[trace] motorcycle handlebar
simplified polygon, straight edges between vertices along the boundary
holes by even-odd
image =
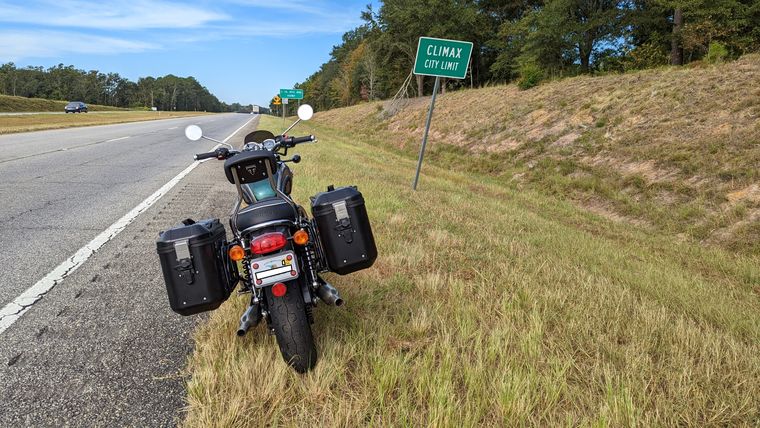
[[[283,139],[281,144],[287,147],[292,147],[297,144],[316,141],[315,135],[308,135],[310,136],[298,137],[288,137]]]
[[[231,150],[221,147],[216,149],[216,150],[212,152],[202,153],[194,155],[194,160],[202,160],[211,158],[215,158],[220,160],[224,160],[240,152],[235,150]]]
[[[294,137],[293,140],[293,144],[297,144],[302,143],[315,141],[316,140],[314,135],[308,135],[310,136],[298,137]]]
[[[210,158],[216,158],[217,156],[216,152],[209,152],[205,153],[195,154],[194,157],[195,160],[202,160]]]

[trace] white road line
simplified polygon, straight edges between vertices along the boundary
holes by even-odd
[[[177,126],[173,126],[175,127],[166,128],[169,130],[178,129],[179,127]]]
[[[106,140],[105,142],[112,142],[127,139],[131,137],[129,136],[124,136],[126,137],[122,137],[113,139]]]
[[[119,234],[143,212],[152,206],[203,161],[195,161],[155,192],[97,236],[20,295],[0,310],[0,335],[20,318],[38,301],[55,286],[59,284],[69,275],[77,269],[105,244]],[[253,117],[222,141],[225,143],[244,127],[250,123],[254,118]]]

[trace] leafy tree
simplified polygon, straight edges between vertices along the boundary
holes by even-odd
[[[370,5],[362,14],[363,24],[345,34],[341,43],[333,48],[329,60],[297,87],[305,90],[306,101],[321,109],[343,106],[394,95],[408,77],[412,67],[419,37],[428,36],[472,41],[474,45],[468,83],[460,80],[444,83],[443,88],[519,80],[524,87],[532,86],[547,78],[575,75],[581,73],[613,72],[661,66],[669,63],[680,64],[704,58],[712,45],[714,56],[729,58],[760,49],[760,1],[750,0],[385,0],[376,11]],[[430,80],[416,75],[416,95],[422,95],[431,87]],[[717,50],[719,46],[725,47],[726,54]]]
[[[411,71],[416,53],[419,36],[425,36],[476,41],[481,40],[480,33],[485,26],[485,21],[483,16],[479,14],[476,2],[463,0],[385,0],[376,17],[379,27],[383,30],[384,44],[390,48],[385,58],[393,60],[392,55],[405,63],[406,69]],[[423,76],[416,76],[418,96],[424,93]],[[478,52],[480,46],[475,46],[473,51]]]
[[[756,50],[760,47],[760,2],[748,0],[642,0],[635,2],[635,18],[632,22],[633,43],[637,48],[652,40],[662,43],[667,43],[671,64],[678,65],[700,59],[706,55],[711,43],[718,42],[725,46],[731,56],[736,56]]]
[[[85,71],[61,64],[45,69],[38,67],[17,68],[12,62],[0,66],[0,93],[11,95],[66,100],[76,100],[94,104],[110,105],[120,107],[157,107],[163,110],[177,109],[184,110],[226,111],[232,107],[221,102],[193,77],[179,77],[171,75],[157,78],[151,77],[140,78],[136,83],[122,77],[117,73],[102,73],[95,70]]]
[[[366,97],[361,98],[371,101],[377,98],[378,94],[378,88],[380,65],[377,59],[377,55],[374,49],[366,45],[365,46],[360,61],[361,71],[362,69],[361,77],[362,85],[366,90]]]
[[[517,45],[509,49],[519,63],[536,63],[550,74],[560,75],[576,68],[583,73],[592,72],[594,60],[610,47],[614,46],[624,30],[624,20],[627,10],[618,0],[553,0],[547,2],[543,7],[527,14],[517,22],[510,22],[503,25],[502,34],[513,39]]]

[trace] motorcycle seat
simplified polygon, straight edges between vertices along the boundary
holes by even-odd
[[[238,212],[236,228],[240,231],[244,230],[252,226],[266,222],[283,219],[288,220],[295,221],[297,216],[296,208],[289,202],[284,199],[278,197],[274,197],[260,201],[246,207]]]

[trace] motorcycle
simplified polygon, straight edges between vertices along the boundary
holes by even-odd
[[[286,160],[289,150],[301,144],[318,142],[314,136],[292,137],[286,134],[301,121],[309,120],[313,114],[311,106],[304,104],[298,110],[298,120],[278,136],[267,130],[257,130],[245,136],[241,149],[206,136],[197,125],[189,125],[184,132],[191,141],[205,139],[219,143],[215,150],[195,155],[195,160],[215,159],[224,161],[225,177],[237,189],[237,199],[229,220],[233,238],[227,241],[225,228],[218,219],[195,221],[188,219],[180,225],[161,233],[157,245],[171,308],[180,315],[190,315],[218,308],[239,283],[239,294],[250,294],[250,302],[240,319],[237,335],[242,337],[253,327],[264,321],[270,333],[274,335],[284,360],[299,373],[307,372],[315,366],[318,357],[311,326],[315,322],[313,309],[319,301],[338,308],[344,301],[337,289],[321,276],[325,271],[344,275],[370,267],[378,255],[362,194],[353,186],[337,188],[331,185],[327,190],[310,198],[312,217],[290,197],[294,176],[288,164],[302,161],[298,153]]]

